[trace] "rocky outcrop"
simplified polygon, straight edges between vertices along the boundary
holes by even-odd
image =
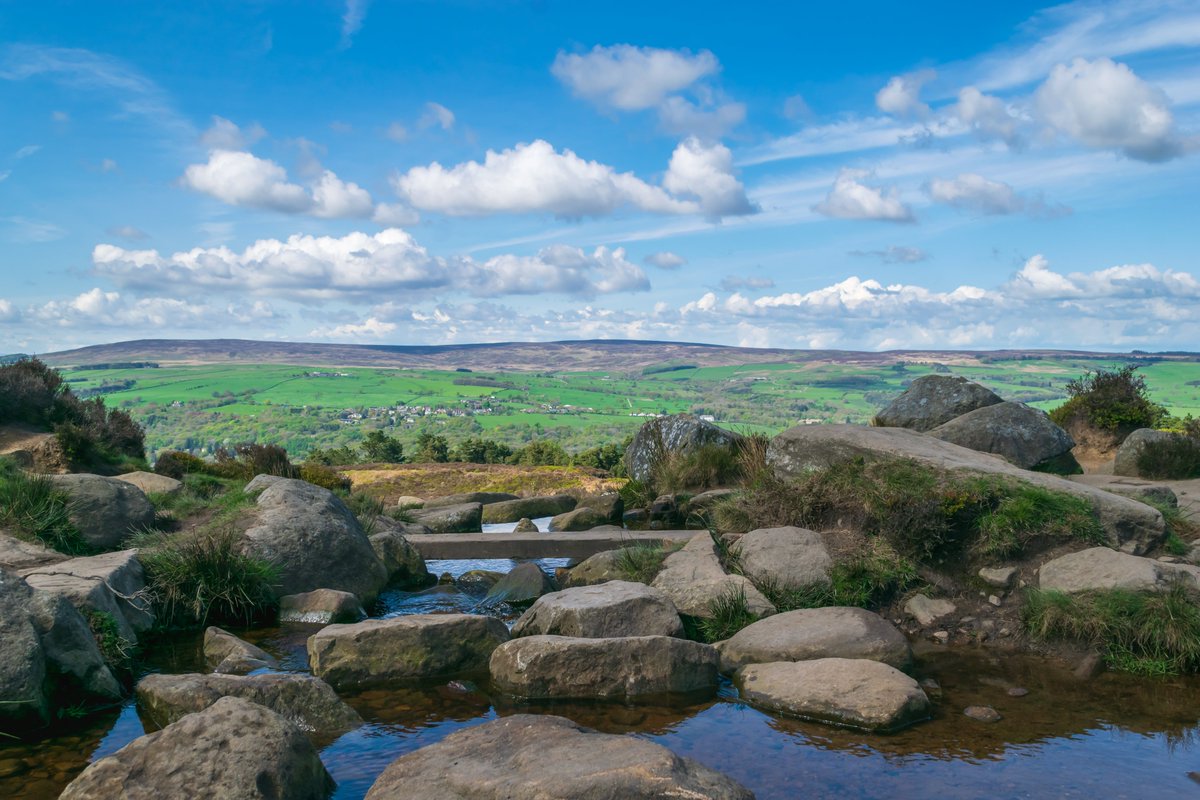
[[[736,448],[745,437],[725,430],[692,414],[676,414],[649,420],[639,429],[625,452],[624,461],[628,476],[642,482],[651,478],[656,465],[663,458],[695,451],[705,447]]]
[[[408,800],[412,798],[471,798],[475,800],[546,800],[550,798],[661,800],[672,798],[702,800],[753,800],[753,794],[732,780],[692,760],[677,755],[662,746],[640,738],[598,733],[560,717],[545,715],[514,715],[453,733],[440,742],[400,757],[386,768],[367,794],[366,800]]]
[[[330,625],[309,638],[307,644],[309,663],[313,673],[337,688],[356,688],[390,681],[452,676],[486,670],[489,657],[495,648],[510,638],[504,623],[494,617],[462,614],[420,614],[383,619],[372,619],[350,625]]]
[[[902,669],[911,665],[912,655],[907,640],[897,628],[877,614],[859,608],[841,607],[828,607],[813,609],[803,609],[777,614],[749,625],[719,645],[722,671],[731,672],[747,664],[811,660],[827,658],[862,659],[877,661]]]
[[[465,504],[477,504],[484,505],[520,499],[518,495],[499,492],[469,492],[450,495],[426,500],[423,504],[423,509],[427,510]]]
[[[744,595],[749,611],[758,616],[774,613],[774,607],[744,576],[728,574],[721,565],[712,538],[700,533],[695,536],[682,549],[665,558],[662,569],[651,584],[655,588],[663,591],[674,604],[680,613],[695,617],[712,617],[711,604],[720,598],[732,595]]]
[[[600,526],[609,524],[609,520],[601,511],[588,507],[580,507],[573,510],[553,517],[549,523],[548,530],[554,532],[569,532],[590,530]]]
[[[138,634],[151,629],[155,620],[154,610],[146,591],[145,575],[135,549],[95,556],[75,558],[52,565],[23,570],[21,574],[33,588],[62,596],[83,613],[103,613],[111,616],[122,639],[131,644],[137,642]]]
[[[1053,475],[1023,470],[998,457],[976,451],[905,429],[833,424],[794,427],[776,436],[768,446],[767,461],[778,477],[785,479],[799,478],[810,471],[855,458],[869,459],[907,458],[936,468],[974,472],[1015,478],[1049,490],[1063,492],[1087,499],[1092,505],[1113,546],[1135,553],[1146,552],[1162,539],[1166,531],[1161,513],[1142,503]]]
[[[284,596],[279,599],[279,621],[311,624],[352,623],[360,621],[367,616],[356,596],[348,592],[326,589],[318,589],[310,592]]]
[[[1169,563],[1122,553],[1105,547],[1094,547],[1062,556],[1043,564],[1039,571],[1039,585],[1041,589],[1072,593],[1100,590],[1160,591],[1176,581],[1182,581],[1195,588],[1200,588],[1200,567],[1183,564]]]
[[[249,676],[192,673],[188,674],[150,674],[138,682],[136,689],[137,702],[143,713],[159,727],[166,727],[187,715],[205,710],[223,697],[238,697],[270,709],[304,732],[323,738],[330,738],[363,725],[361,717],[335,693],[327,683],[313,676],[293,674],[264,674]]]
[[[476,533],[481,531],[483,505],[475,502],[421,509],[409,512],[414,522],[427,527],[434,533]]]
[[[717,650],[708,645],[672,637],[646,636],[615,638],[580,638],[538,635],[514,639],[499,646],[491,655],[489,669],[493,684],[505,692],[527,699],[633,698],[641,696],[714,691],[719,681]]]
[[[733,547],[738,557],[742,573],[757,585],[773,585],[781,589],[791,589],[809,586],[826,586],[830,583],[829,570],[834,564],[819,533],[796,526],[753,530],[741,537]]]
[[[245,534],[247,543],[252,550],[276,565],[279,572],[279,595],[299,594],[321,588],[335,589],[354,593],[364,604],[373,600],[387,581],[387,574],[358,520],[339,498],[326,489],[298,480],[277,478],[259,482],[264,476],[257,476],[254,482],[267,486],[258,497]]]
[[[70,519],[86,542],[98,550],[115,550],[131,533],[151,527],[155,519],[155,512],[144,492],[132,484],[113,478],[89,474],[67,474],[50,476],[56,486],[70,495]]]
[[[570,569],[568,577],[565,583],[566,587],[576,587],[600,584],[613,580],[624,580],[625,576],[619,565],[621,556],[619,550],[610,550],[597,553],[589,557]]]
[[[554,516],[573,510],[578,502],[571,495],[553,495],[532,497],[489,504],[483,508],[482,523],[493,524],[516,522],[523,518],[535,519]]]
[[[526,562],[518,565],[490,588],[485,598],[485,603],[507,603],[511,605],[527,605],[543,595],[557,590],[554,580],[548,575],[534,562]]]
[[[325,800],[334,786],[313,745],[297,727],[266,707],[240,698],[223,697],[201,712],[190,714],[162,730],[140,737],[113,754],[91,764],[63,792],[61,800],[160,800],[200,796],[233,800]]]
[[[912,381],[908,389],[896,398],[886,407],[875,415],[871,422],[872,426],[903,428],[924,432],[929,431],[955,418],[978,409],[1003,402],[1002,398],[986,388],[963,377],[933,374],[920,377]]]
[[[1144,428],[1132,431],[1116,449],[1113,464],[1113,475],[1141,478],[1142,474],[1137,462],[1147,446],[1166,444],[1182,437],[1177,433]]]
[[[115,476],[117,480],[123,481],[136,487],[146,494],[174,495],[179,493],[183,487],[183,482],[170,477],[151,472],[141,471],[137,471]]]
[[[572,588],[542,596],[512,626],[512,636],[547,635],[590,638],[642,636],[681,636],[683,631],[682,623],[674,606],[664,593],[640,583],[615,580],[597,585]]]
[[[428,572],[424,559],[419,551],[408,542],[402,530],[388,526],[387,530],[382,530],[369,536],[370,545],[383,565],[390,584],[420,587],[429,585],[437,579]],[[395,523],[398,527],[402,523]]]
[[[206,629],[203,641],[203,652],[208,669],[217,673],[242,675],[262,668],[278,668],[278,661],[260,648],[245,641],[218,627],[211,626]]]
[[[987,406],[964,414],[929,431],[929,435],[970,449],[1000,456],[1022,469],[1046,469],[1060,473],[1077,473],[1083,471],[1070,453],[1076,443],[1066,431],[1050,420],[1046,413],[1021,403],[1004,402]]]
[[[891,732],[928,718],[930,714],[930,701],[915,680],[889,665],[871,660],[836,658],[823,658],[809,661],[755,664],[744,667],[737,674],[735,681],[743,699],[751,705],[766,711],[875,732]]]

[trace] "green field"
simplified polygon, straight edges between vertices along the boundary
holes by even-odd
[[[299,457],[312,448],[354,444],[369,431],[383,426],[408,443],[427,430],[446,435],[453,442],[472,436],[485,436],[517,446],[536,437],[551,437],[573,452],[624,438],[652,415],[685,411],[712,415],[719,424],[745,431],[777,432],[805,420],[864,423],[914,378],[933,372],[961,375],[989,386],[1001,396],[1049,409],[1063,401],[1066,383],[1090,369],[1116,366],[1123,362],[1068,357],[1003,360],[958,356],[944,363],[850,363],[825,361],[689,368],[660,372],[497,372],[237,364],[63,371],[76,393],[101,392],[109,405],[127,409],[146,427],[148,450],[179,448],[203,454],[221,446],[251,441],[282,444]],[[1200,361],[1148,360],[1140,367],[1153,396],[1175,415],[1200,415]]]

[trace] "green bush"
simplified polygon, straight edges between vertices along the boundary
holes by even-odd
[[[182,481],[187,474],[202,474],[207,472],[209,465],[203,459],[185,452],[172,450],[159,453],[154,464],[154,472]]]
[[[552,440],[542,439],[531,442],[526,446],[515,451],[509,459],[510,464],[526,466],[564,466],[570,464],[571,459],[562,446]]]
[[[265,445],[252,443],[239,445],[230,450],[222,448],[215,452],[215,463],[207,465],[207,472],[223,477],[249,480],[261,474],[293,479],[299,477],[300,469],[291,463],[286,449],[277,445]]]
[[[9,528],[17,537],[36,542],[66,555],[87,555],[94,552],[70,519],[71,502],[69,494],[58,488],[48,477],[28,474],[17,468],[5,459],[0,459],[0,527]]]
[[[1098,369],[1069,382],[1067,386],[1068,400],[1061,406],[1050,412],[1051,419],[1064,428],[1076,420],[1082,420],[1095,429],[1113,432],[1123,436],[1136,429],[1157,427],[1167,416],[1166,409],[1150,399],[1144,378],[1136,373],[1137,365],[1130,364],[1115,370]]]
[[[875,609],[880,608],[919,582],[914,564],[900,555],[884,541],[873,540],[860,552],[852,555],[831,567],[829,584],[790,586],[770,581],[756,581],[754,586],[781,612],[805,608],[818,608],[830,606],[847,606]]]
[[[389,436],[381,431],[376,430],[368,433],[361,444],[362,449],[367,461],[382,463],[400,463],[404,460],[402,443],[394,437]]]
[[[349,493],[353,484],[350,478],[331,467],[316,463],[311,463],[306,461],[298,467],[299,479],[318,486],[340,493]]]

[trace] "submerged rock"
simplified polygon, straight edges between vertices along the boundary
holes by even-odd
[[[827,607],[815,609],[802,609],[778,614],[751,624],[717,646],[721,653],[722,671],[731,672],[746,664],[810,660],[827,658],[862,659],[877,661],[902,669],[911,665],[912,655],[906,638],[896,627],[878,615],[860,608],[840,607]]]
[[[674,606],[664,593],[640,583],[621,581],[611,581],[598,585],[571,588],[541,596],[512,626],[513,637],[543,634],[591,638],[602,638],[632,636],[681,636],[683,631],[682,622]]]
[[[921,376],[912,381],[908,389],[896,398],[886,407],[875,415],[871,422],[872,426],[905,428],[917,431],[929,431],[962,415],[1004,401],[990,390],[961,376],[933,375]]]

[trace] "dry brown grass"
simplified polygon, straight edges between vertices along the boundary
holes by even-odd
[[[591,495],[618,490],[626,480],[612,478],[597,470],[584,467],[493,465],[457,463],[438,463],[434,464],[364,465],[344,468],[342,472],[352,480],[354,490],[366,493],[391,505],[400,496],[417,496],[425,499],[472,491],[507,492],[523,496],[535,496],[553,494]]]

